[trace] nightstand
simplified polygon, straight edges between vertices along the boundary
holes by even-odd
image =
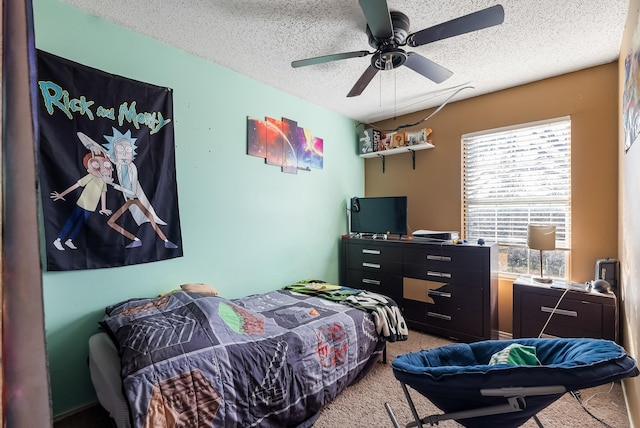
[[[615,294],[606,294],[593,291],[586,291],[583,284],[555,281],[551,284],[536,283],[531,277],[519,277],[513,284],[513,338],[530,337],[538,337],[549,317],[553,313],[550,321],[544,329],[544,335],[563,337],[579,337],[598,338],[617,341],[617,300]],[[566,290],[566,293],[558,305],[559,300]]]

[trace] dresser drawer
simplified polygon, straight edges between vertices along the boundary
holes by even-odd
[[[542,295],[534,292],[524,294],[523,299],[527,301],[520,309],[522,324],[526,325],[528,321],[537,325],[546,322],[553,311],[554,313],[544,333],[553,334],[556,328],[598,332],[602,331],[603,308],[601,304],[574,299],[563,299],[555,311],[554,308],[558,301],[558,297]]]
[[[373,259],[385,259],[385,260],[401,262],[402,260],[402,248],[389,245],[380,245],[375,243],[371,243],[354,245],[350,245],[348,251],[348,257],[353,260],[358,260],[360,257],[368,260]]]
[[[403,316],[409,320],[415,320],[426,325],[448,330],[455,332],[464,332],[464,335],[483,336],[483,316],[482,312],[464,310],[460,309],[442,308],[435,305],[426,305],[422,302],[404,299],[403,304],[404,309]]]
[[[462,284],[472,288],[482,287],[483,283],[483,271],[475,271],[454,269],[450,266],[445,266],[447,269],[437,269],[432,266],[413,264],[404,264],[403,276],[408,277],[457,284]]]
[[[448,272],[453,270],[457,270],[480,271],[484,270],[483,261],[483,255],[475,249],[473,251],[463,247],[438,246],[426,245],[409,248],[404,251],[403,262],[409,264],[422,265],[431,270]]]
[[[457,310],[482,311],[483,299],[483,289],[480,287],[470,287],[438,282],[408,278],[403,278],[403,298],[424,302],[428,311],[430,306],[436,307],[440,310],[451,312]]]
[[[347,269],[347,286],[358,289],[362,289],[370,291],[390,297],[395,300],[402,298],[402,277],[398,276],[389,275],[379,272],[374,272],[350,269]]]

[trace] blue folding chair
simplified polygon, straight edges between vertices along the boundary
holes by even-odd
[[[393,374],[400,382],[414,418],[406,427],[422,427],[426,424],[437,425],[439,421],[452,419],[466,427],[518,427],[532,417],[542,427],[536,414],[562,396],[565,392],[594,387],[639,374],[636,362],[622,347],[609,340],[577,338],[573,339],[543,338],[536,339],[492,340],[465,344],[459,343],[397,356],[392,363]],[[535,354],[541,365],[516,365],[508,363],[489,365],[490,357],[513,343],[535,348]],[[420,417],[411,397],[408,386],[427,398],[444,413]],[[395,427],[400,426],[389,404],[385,403],[386,409]]]

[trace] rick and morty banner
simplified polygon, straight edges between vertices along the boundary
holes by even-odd
[[[128,79],[84,66],[38,50],[38,73],[39,179],[44,219],[47,270],[56,271],[113,267],[158,261],[183,256],[178,206],[175,161],[172,93],[170,89]]]

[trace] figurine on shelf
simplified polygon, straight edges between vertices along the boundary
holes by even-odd
[[[378,151],[386,150],[391,148],[392,147],[392,143],[393,135],[395,135],[395,133],[388,133],[384,134],[381,134],[381,136],[378,147]]]
[[[426,128],[418,131],[412,132],[406,132],[405,135],[406,144],[410,146],[410,145],[414,145],[426,143],[428,137],[432,132],[431,128]]]
[[[405,146],[405,137],[404,133],[397,133],[393,135],[393,145],[392,143],[393,148]]]
[[[377,142],[380,138],[380,132],[371,128],[367,128],[361,133],[359,137],[359,148],[361,154],[375,152],[377,148]]]

